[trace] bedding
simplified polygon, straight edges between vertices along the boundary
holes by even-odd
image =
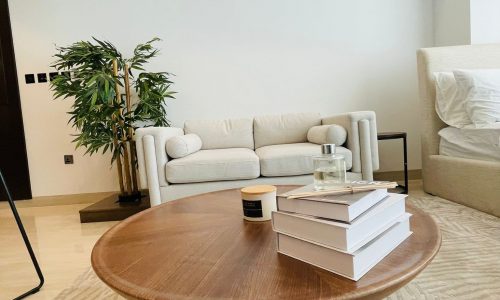
[[[471,121],[478,127],[485,127],[496,122],[500,121],[500,69],[477,69],[475,70],[454,70],[453,73],[457,87],[457,97],[465,100],[465,105],[466,111]]]
[[[441,155],[464,158],[489,161],[495,161],[500,162],[500,123],[497,122],[486,128],[477,128],[473,125],[468,125],[463,128],[447,127],[439,131],[440,140],[439,149],[439,154]]]
[[[436,96],[435,109],[437,114],[442,121],[448,125],[460,128],[472,123],[467,113],[465,103],[465,95],[460,95],[454,75],[452,72],[435,72],[434,75],[436,86]]]

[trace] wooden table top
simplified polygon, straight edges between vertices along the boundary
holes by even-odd
[[[103,235],[94,247],[92,254],[92,265],[96,273],[105,283],[123,296],[130,299],[194,299],[198,298],[219,299],[328,299],[340,297],[344,299],[376,299],[385,297],[406,284],[428,265],[439,250],[441,239],[439,228],[431,217],[415,207],[407,205],[407,211],[413,214],[411,222],[412,235],[357,282],[342,277],[278,253],[276,249],[276,237],[270,222],[248,222],[243,220],[240,194],[238,188],[194,196],[160,205],[137,214],[119,223]],[[278,193],[290,190],[295,186],[279,186]]]

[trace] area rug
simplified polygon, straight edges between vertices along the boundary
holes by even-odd
[[[403,300],[412,299],[500,299],[500,219],[495,217],[455,203],[417,191],[408,198],[408,202],[431,214],[439,225],[442,233],[442,245],[438,254],[429,266],[411,282],[386,299],[390,300],[399,299]],[[56,299],[122,299],[98,279],[91,268],[77,278],[72,286],[62,291]]]

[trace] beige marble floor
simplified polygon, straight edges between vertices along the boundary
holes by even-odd
[[[49,197],[39,198],[33,200],[16,202],[20,214],[31,241],[45,277],[46,283],[40,292],[28,298],[31,299],[53,299],[62,290],[67,287],[83,272],[90,266],[90,253],[97,239],[116,222],[108,222],[80,224],[78,211],[99,199],[110,194],[87,194],[89,195]],[[38,280],[12,214],[6,202],[0,202],[0,300],[10,299],[30,289],[38,284]]]
[[[90,265],[90,256],[93,246],[100,236],[117,222],[107,222],[80,224],[78,211],[93,202],[109,195],[110,194],[93,194],[69,196],[45,197],[32,200],[16,202],[20,213],[46,279],[46,283],[40,292],[30,297],[29,299],[53,299],[64,289],[70,286],[77,277],[88,269]],[[37,285],[37,278],[11,212],[6,202],[0,202],[0,300],[10,299]],[[420,181],[410,181],[410,193],[422,194]]]

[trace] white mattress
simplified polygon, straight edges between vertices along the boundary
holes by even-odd
[[[497,123],[487,128],[476,128],[471,125],[463,128],[447,127],[439,131],[440,141],[439,150],[439,154],[449,156],[490,161],[500,161],[500,123]]]

